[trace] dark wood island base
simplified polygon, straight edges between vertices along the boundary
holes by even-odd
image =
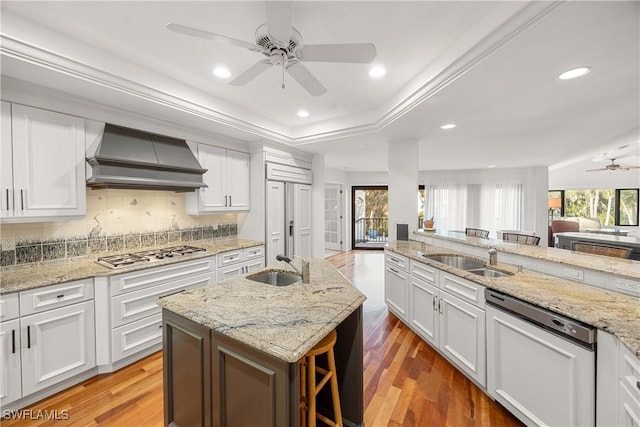
[[[295,427],[300,425],[300,362],[289,363],[165,309],[163,313],[164,347],[164,400],[165,424],[170,426],[237,427],[253,426]],[[338,337],[335,347],[335,354],[344,426],[363,426],[363,346],[362,307],[360,306],[336,327]],[[325,387],[318,396],[318,411],[332,417],[330,389]],[[326,363],[321,357],[319,363]]]

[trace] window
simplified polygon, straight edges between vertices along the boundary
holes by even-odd
[[[616,207],[615,224],[622,226],[635,226],[639,225],[638,218],[638,207],[639,189],[620,189],[616,191]]]
[[[583,189],[581,190],[569,190],[549,192],[550,210],[551,212],[551,199],[558,193],[563,193],[564,197],[561,214],[567,217],[576,217],[597,218],[600,222],[602,226],[638,226],[638,203],[639,189]],[[555,216],[557,215],[555,210],[549,214]]]

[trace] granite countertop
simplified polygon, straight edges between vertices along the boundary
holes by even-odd
[[[265,242],[233,238],[205,241],[193,242],[193,245],[206,249],[206,252],[200,252],[166,260],[123,268],[113,269],[97,263],[94,258],[84,257],[67,260],[51,261],[14,266],[4,267],[0,270],[0,295],[82,279],[110,276],[180,262],[212,256],[218,253],[265,244]],[[143,248],[142,250],[153,248]]]
[[[359,291],[329,262],[318,259],[310,259],[310,284],[298,282],[288,286],[272,286],[249,280],[244,277],[235,278],[209,285],[189,289],[160,299],[158,304],[165,309],[253,347],[289,363],[296,363],[311,348],[361,305],[367,298]],[[283,271],[293,272],[290,266],[282,261],[268,267]]]
[[[395,241],[388,244],[386,249],[420,262],[451,273],[492,289],[515,297],[551,311],[577,320],[613,334],[640,358],[640,298],[626,295],[572,281],[527,270],[518,273],[515,266],[499,263],[493,268],[514,273],[514,275],[500,278],[484,277],[433,261],[420,255],[424,254],[458,253],[449,249],[414,241]]]
[[[477,237],[467,236],[463,233],[451,232],[436,232],[414,231],[415,235],[464,243],[470,245],[485,248],[493,247],[500,251],[572,266],[601,271],[640,280],[640,261],[610,257],[592,256],[573,252],[569,250],[550,247],[543,247],[506,242],[496,239],[484,239]]]

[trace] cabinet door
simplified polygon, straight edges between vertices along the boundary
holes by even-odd
[[[13,163],[20,166],[14,169],[15,217],[81,216],[86,214],[85,155],[85,140],[84,119],[76,117],[14,104],[12,105]]]
[[[23,394],[27,395],[52,385],[95,367],[95,339],[94,316],[94,301],[85,302],[21,318],[22,366],[22,374]]]
[[[407,309],[407,302],[408,292],[407,292],[409,277],[407,273],[399,270],[393,266],[385,265],[385,301],[389,309],[402,320],[406,321],[408,316]]]
[[[439,329],[440,350],[459,368],[478,383],[484,386],[486,382],[485,367],[486,360],[485,349],[486,345],[485,328],[485,312],[480,309],[445,292],[441,292],[439,301],[441,314]]]
[[[0,406],[4,406],[22,397],[21,371],[20,352],[20,324],[19,319],[9,321],[0,323],[0,354],[2,358],[2,362],[0,365]]]
[[[0,151],[0,218],[4,218],[13,216],[13,189],[12,142],[11,117],[11,105],[6,102],[1,102],[1,128]]]
[[[244,272],[244,263],[240,263],[222,267],[218,268],[218,281],[220,281],[235,277],[241,276]]]
[[[263,258],[259,259],[256,259],[244,262],[245,268],[245,273],[251,273],[259,270],[263,268],[264,266],[264,259]]]
[[[277,254],[285,254],[285,244],[287,237],[287,228],[285,222],[285,190],[284,183],[273,181],[266,181],[266,188],[266,259],[273,263]]]
[[[226,149],[200,144],[198,146],[198,158],[202,167],[208,170],[203,176],[203,180],[209,187],[197,190],[198,194],[197,212],[213,212],[226,210],[228,205],[227,182],[228,170],[227,172]]]
[[[249,210],[250,204],[250,158],[248,153],[244,153],[231,150],[227,150],[227,159],[228,175],[227,184],[229,200],[228,206],[229,210],[240,211]]]
[[[292,254],[304,257],[310,257],[312,248],[312,223],[311,200],[311,186],[303,184],[293,184],[294,222],[294,246]]]
[[[410,326],[425,340],[437,347],[438,343],[438,335],[439,313],[437,307],[439,290],[435,287],[417,278],[411,276],[410,281]]]

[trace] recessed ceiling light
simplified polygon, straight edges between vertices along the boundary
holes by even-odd
[[[450,124],[445,124],[441,126],[440,125],[440,129],[447,130],[452,129],[456,127],[456,125],[452,123],[448,123]]]
[[[298,116],[304,118],[309,116],[309,113],[305,110],[299,110],[297,113]]]
[[[229,78],[231,75],[230,71],[225,67],[221,66],[217,66],[213,71],[214,75],[220,78]]]
[[[493,165],[489,165],[488,168],[494,168],[497,166]]]
[[[562,80],[574,79],[575,78],[581,77],[587,74],[591,71],[591,67],[580,67],[578,68],[572,69],[560,74],[558,78]]]
[[[377,67],[373,67],[369,72],[370,77],[375,78],[379,78],[385,75],[386,74],[386,70],[383,67],[379,66],[375,66]]]

